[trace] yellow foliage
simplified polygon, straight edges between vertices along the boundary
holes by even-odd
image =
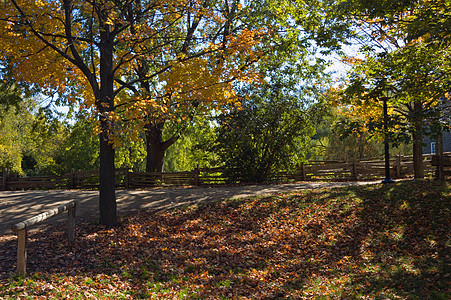
[[[213,7],[205,6],[204,1],[168,0],[154,2],[152,8],[158,15],[155,19],[129,24],[115,2],[108,0],[96,2],[97,8],[93,9],[91,1],[75,0],[71,3],[76,8],[74,20],[92,17],[95,23],[93,34],[94,39],[90,43],[89,28],[86,22],[71,22],[73,42],[68,42],[64,25],[65,17],[62,2],[50,0],[15,0],[30,22],[22,22],[20,15],[10,0],[0,1],[0,57],[9,59],[14,65],[14,78],[38,85],[46,91],[66,95],[68,101],[79,105],[80,109],[97,114],[103,109],[93,90],[100,89],[100,77],[99,73],[100,55],[95,35],[107,29],[111,32],[123,25],[130,25],[114,36],[116,44],[113,61],[115,72],[114,88],[121,88],[120,80],[124,81],[136,79],[136,69],[144,68],[144,61],[148,66],[145,80],[154,81],[156,86],[155,90],[149,91],[138,85],[131,89],[125,89],[116,95],[114,106],[106,109],[111,110],[121,107],[118,112],[109,112],[108,117],[113,124],[125,120],[132,120],[141,127],[148,119],[161,120],[182,120],[188,118],[193,110],[203,112],[222,109],[238,102],[232,83],[239,81],[258,84],[263,80],[251,64],[257,61],[264,55],[259,48],[260,38],[268,33],[268,29],[254,30],[244,29],[229,35],[217,42],[209,42],[207,38],[225,23],[227,16]],[[164,41],[182,41],[189,35],[186,23],[189,13],[191,21],[200,16],[203,22],[197,29],[196,38],[204,37],[205,41],[192,45],[184,52],[180,51],[180,47]],[[82,72],[80,67],[70,63],[75,59],[70,48],[74,47],[80,54],[87,69]],[[124,128],[112,126],[110,130],[113,143],[118,143],[114,137],[123,132]],[[242,10],[241,3],[237,9]]]

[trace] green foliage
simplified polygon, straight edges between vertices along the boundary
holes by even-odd
[[[65,139],[68,132],[64,124],[54,116],[51,110],[39,107],[31,112],[30,119],[30,123],[23,133],[24,139],[23,153],[24,161],[31,162],[31,164],[23,164],[23,168],[27,175],[57,175],[61,174],[60,162],[58,155],[58,151]]]
[[[78,116],[71,125],[62,120],[55,117],[52,111],[41,107],[37,107],[35,100],[24,100],[18,104],[18,110],[12,107],[8,109],[4,106],[0,106],[0,168],[9,168],[10,172],[28,176],[51,175],[62,175],[73,170],[94,170],[99,168],[99,157],[98,136],[94,135],[95,122],[83,116]],[[120,147],[116,148],[116,168],[128,167],[137,170],[142,170],[145,153],[141,142],[130,139],[125,136],[121,136],[122,142]]]
[[[98,169],[100,164],[99,155],[98,136],[94,134],[96,122],[80,114],[74,123],[68,126],[67,130],[68,134],[63,140],[61,146],[57,149],[57,153],[61,175],[72,170],[93,170]],[[115,168],[128,168],[139,171],[144,169],[143,163],[145,159],[145,151],[141,141],[128,138],[127,132],[120,136],[121,140],[121,144],[115,150]]]
[[[56,161],[56,156],[57,150],[63,140],[65,128],[59,121],[53,118],[48,110],[36,107],[36,100],[32,99],[27,99],[17,103],[17,107],[8,109],[5,105],[0,107],[0,147],[3,151],[0,160],[0,167],[8,167],[12,173],[17,173],[21,175],[35,175],[58,174],[59,168]]]
[[[440,47],[450,45],[451,21],[450,15],[451,7],[451,3],[447,0],[407,0],[397,1],[375,0],[370,1],[364,0],[345,0],[338,4],[341,11],[349,18],[358,18],[364,16],[370,19],[378,19],[383,20],[383,25],[403,32],[405,37],[410,41],[421,39]]]
[[[140,171],[145,170],[145,165],[146,153],[144,145],[141,141],[130,138],[130,134],[127,132],[125,132],[120,136],[121,140],[120,146],[115,148],[115,168],[127,168],[131,169],[135,171]],[[96,142],[99,137],[95,137]]]
[[[342,100],[342,104],[352,104],[358,106],[377,106],[382,97],[389,96],[389,105],[394,108],[389,121],[391,130],[397,128],[389,132],[391,141],[397,145],[408,140],[411,135],[420,136],[423,129],[427,135],[436,135],[449,127],[449,120],[443,119],[444,104],[449,100],[450,66],[449,29],[444,26],[449,22],[449,1],[444,0],[400,1],[379,1],[349,0],[339,5],[348,18],[361,28],[360,42],[365,45],[361,50],[361,54],[365,55],[365,59],[350,58],[353,68],[346,86],[346,93]],[[382,132],[382,121],[368,117],[369,121],[366,125],[374,131]]]
[[[14,80],[11,76],[11,68],[4,62],[0,68],[0,168],[8,168],[10,172],[23,174],[21,166],[23,162],[21,153],[23,148],[22,145],[23,140],[21,135],[29,123],[30,116],[27,107],[32,102],[25,100],[35,92],[28,86]]]
[[[17,81],[13,76],[12,71],[13,67],[6,61],[0,61],[0,105],[7,110],[11,107],[15,107],[18,111],[21,103],[25,99],[29,98],[38,93],[38,89],[37,88],[20,81]]]
[[[215,126],[207,120],[203,120],[198,116],[195,123],[187,128],[185,130],[178,140],[166,151],[164,161],[164,170],[169,172],[186,171],[192,170],[198,167],[205,168],[215,167],[218,160],[217,156],[214,152],[208,151],[208,147],[215,141]]]
[[[243,95],[242,108],[234,109],[229,113],[217,117],[218,123],[216,143],[213,148],[219,156],[220,160],[226,167],[226,174],[233,181],[239,180],[244,181],[254,181],[259,182],[271,179],[274,172],[286,168],[292,168],[305,158],[302,150],[305,146],[312,131],[310,119],[314,117],[314,109],[303,104],[299,94],[292,92],[290,82],[283,77],[273,77],[270,81],[258,88],[249,87],[242,91]]]
[[[22,156],[17,154],[21,153],[21,148],[18,142],[20,138],[19,123],[20,119],[16,117],[18,116],[12,110],[8,110],[2,106],[0,106],[0,168],[8,168],[11,172],[18,173],[22,173],[21,165],[22,161]]]
[[[394,145],[409,142],[411,137],[419,128],[429,135],[435,135],[444,130],[449,130],[449,119],[444,118],[444,108],[449,106],[447,103],[450,78],[450,53],[448,49],[443,50],[427,47],[423,44],[417,43],[394,50],[389,53],[383,53],[366,59],[355,64],[350,75],[350,80],[344,91],[341,101],[344,105],[349,104],[362,107],[375,108],[379,106],[383,97],[388,95],[388,105],[393,108],[388,119],[389,125],[389,139]],[[347,128],[349,132],[365,126],[373,134],[384,135],[382,113],[376,114],[367,113],[366,121],[359,123],[351,123],[343,124],[342,128]]]
[[[61,172],[66,173],[72,170],[94,170],[99,168],[99,154],[98,137],[93,133],[95,124],[93,121],[81,117],[72,125],[70,125],[68,129],[69,133],[59,150],[61,166]]]

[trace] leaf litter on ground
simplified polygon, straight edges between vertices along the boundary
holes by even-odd
[[[0,299],[37,299],[60,298],[104,299],[308,299],[317,297],[336,298],[349,298],[450,299],[450,199],[451,183],[424,180],[399,182],[392,185],[374,185],[304,191],[221,201],[200,205],[194,205],[172,211],[154,213],[145,211],[120,219],[120,226],[112,229],[85,222],[77,223],[76,242],[72,245],[67,242],[64,228],[53,227],[31,234],[28,255],[28,277],[10,276],[15,267],[15,237],[6,235],[0,239],[1,248]]]

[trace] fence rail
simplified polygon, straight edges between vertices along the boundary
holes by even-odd
[[[341,180],[345,181],[354,180],[367,180],[385,178],[385,161],[382,159],[367,159],[365,160],[341,161],[314,161],[303,164],[295,172],[281,172],[278,174],[279,180],[286,181],[295,180],[304,180],[308,181],[321,180]],[[398,155],[390,159],[390,176],[393,178],[405,178],[413,175],[414,171],[413,164],[413,156],[404,156]],[[431,162],[433,155],[424,155],[424,171],[427,176],[433,176],[436,169]]]
[[[11,229],[13,232],[17,233],[18,237],[17,258],[17,272],[19,275],[26,276],[27,251],[27,245],[28,231],[29,227],[46,220],[50,218],[66,211],[68,212],[67,222],[68,230],[68,242],[74,242],[75,219],[76,213],[77,200],[74,200],[67,203],[61,205],[55,208],[48,210],[28,219],[18,223],[12,226]]]
[[[366,180],[385,178],[385,163],[383,159],[367,159],[365,160],[343,161],[313,161],[300,165],[296,170],[279,172],[272,180],[281,182],[330,180],[335,181]],[[141,188],[174,185],[196,185],[196,186],[225,184],[229,182],[228,178],[224,175],[224,168],[202,168],[183,172],[131,172],[127,169],[116,169],[116,188]],[[97,189],[99,185],[99,171],[74,171],[62,176],[23,177],[9,176],[7,170],[3,170],[0,180],[0,190],[52,189]],[[404,156],[398,155],[390,159],[390,174],[392,178],[404,178],[413,176],[413,156]],[[432,155],[424,155],[424,170],[426,176],[434,176],[437,168],[436,158]],[[451,159],[451,153],[446,153],[445,163]],[[450,169],[445,174],[451,174]]]

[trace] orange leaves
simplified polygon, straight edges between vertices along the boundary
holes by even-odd
[[[204,299],[264,299],[284,298],[295,299],[324,297],[329,298],[427,298],[427,294],[415,287],[428,287],[428,293],[446,293],[449,285],[446,266],[449,262],[448,227],[449,212],[446,202],[450,194],[450,185],[427,181],[419,183],[407,181],[388,187],[382,184],[344,189],[326,189],[309,192],[231,200],[190,207],[174,211],[156,213],[144,212],[121,219],[122,226],[111,230],[84,223],[78,227],[76,245],[68,245],[63,231],[48,240],[48,233],[33,234],[32,238],[40,242],[30,245],[30,265],[46,260],[46,264],[39,266],[41,273],[33,278],[32,282],[21,284],[17,282],[0,290],[0,296],[7,299],[17,291],[34,296],[82,298],[86,295],[109,293],[114,299],[119,297],[167,299],[193,297]],[[405,201],[409,202],[410,210],[398,209]],[[60,263],[58,257],[71,257]]]
[[[4,58],[9,58],[15,66],[14,71],[16,78],[27,81],[31,83],[36,83],[48,90],[56,90],[60,93],[63,93],[67,84],[65,80],[67,70],[70,66],[62,57],[51,49],[40,39],[32,34],[32,30],[40,31],[44,28],[46,29],[41,34],[41,38],[51,42],[58,47],[65,48],[64,41],[61,37],[64,33],[64,29],[61,22],[57,16],[62,17],[61,13],[58,9],[59,4],[53,1],[38,1],[25,0],[17,2],[21,6],[25,15],[34,17],[29,23],[21,22],[18,16],[15,8],[10,1],[1,1],[0,13],[2,21],[0,28],[0,56]],[[49,33],[55,37],[48,37]]]
[[[113,1],[73,1],[68,9],[63,1],[29,0],[18,0],[18,4],[28,19],[25,23],[19,12],[10,1],[0,1],[0,57],[9,59],[14,66],[15,78],[41,86],[45,91],[57,93],[89,114],[101,113],[103,107],[98,107],[106,86],[113,86],[114,92],[108,91],[108,97],[114,96],[112,106],[108,108],[116,112],[103,116],[112,122],[123,123],[113,125],[108,128],[113,143],[118,144],[118,136],[125,133],[136,136],[132,131],[141,130],[147,120],[157,121],[184,122],[199,114],[222,110],[239,102],[232,85],[239,81],[258,83],[261,79],[254,65],[263,55],[260,46],[260,38],[269,32],[265,29],[258,30],[240,29],[230,31],[228,27],[238,21],[241,4],[235,3],[226,10],[219,9],[224,3],[208,4],[204,1],[171,0],[146,2],[127,2],[126,8]],[[113,63],[102,66],[101,55],[112,52]],[[103,43],[106,31],[110,34],[109,39],[112,43]],[[108,76],[101,76],[100,70],[108,70]]]
[[[345,56],[341,58],[341,62],[342,62],[348,65],[353,66],[361,63],[364,61],[360,58],[356,57]]]
[[[165,83],[165,90],[171,94],[171,100],[183,105],[188,101],[197,100],[201,103],[208,106],[214,101],[221,102],[227,101],[234,93],[231,86],[223,76],[221,64],[213,67],[207,58],[193,58],[185,60],[183,59],[173,63],[169,71],[160,76],[160,80]]]

